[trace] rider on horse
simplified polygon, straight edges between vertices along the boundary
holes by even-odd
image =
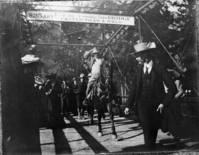
[[[91,77],[90,77],[88,82],[86,94],[86,98],[83,104],[88,106],[89,104],[91,111],[90,124],[93,124],[94,107],[94,105],[97,111],[98,125],[98,136],[102,136],[103,135],[101,123],[101,118],[105,118],[105,108],[107,108],[109,117],[110,117],[111,123],[112,136],[113,138],[117,138],[117,134],[115,130],[114,121],[114,114],[112,104],[113,99],[114,101],[114,97],[113,97],[115,93],[113,84],[111,80],[111,71],[110,62],[106,60],[106,58],[105,54],[106,54],[108,49],[106,49],[104,53],[100,52],[95,48],[91,49],[93,50],[87,51],[85,52],[84,57],[85,58],[86,58],[87,65],[88,65],[91,71]],[[91,55],[90,56],[90,57],[87,56]]]
[[[86,100],[87,100],[91,97],[91,93],[90,93],[93,86],[99,78],[101,74],[101,69],[103,65],[104,59],[103,55],[101,54],[99,50],[97,50],[94,46],[94,48],[90,50],[85,52],[84,57],[86,60],[87,65],[91,71],[91,77],[89,79],[86,92],[86,98],[84,102],[82,103],[85,105],[87,105]]]

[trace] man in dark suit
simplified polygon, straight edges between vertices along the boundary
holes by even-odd
[[[81,118],[84,119],[84,112],[85,108],[83,104],[84,99],[86,98],[86,94],[87,84],[84,78],[84,74],[82,72],[80,75],[80,80],[78,86],[78,87],[80,94],[80,100],[78,108],[79,109]]]
[[[79,107],[80,103],[80,95],[79,88],[79,84],[77,80],[78,79],[74,77],[73,80],[72,86],[74,98],[75,109],[77,109],[78,117],[78,119],[82,119]]]
[[[70,106],[71,96],[73,95],[72,93],[73,89],[72,91],[72,87],[69,82],[69,81],[65,76],[64,80],[63,80],[61,85],[62,89],[61,99],[62,105],[62,112],[64,117],[67,118],[68,114],[69,116]]]
[[[129,109],[135,104],[139,119],[143,130],[144,138],[144,142],[147,150],[152,151],[156,150],[156,141],[158,130],[160,127],[162,114],[164,113],[164,109],[171,103],[177,91],[176,87],[171,77],[165,68],[160,64],[156,64],[154,60],[154,55],[153,53],[156,46],[154,42],[152,43],[140,43],[134,46],[135,50],[134,56],[135,56],[140,65],[134,75],[133,79],[133,84],[132,89],[130,92],[129,97],[127,101],[127,105],[124,112],[127,114],[129,113]],[[164,88],[164,83],[168,89],[168,93],[166,95]]]

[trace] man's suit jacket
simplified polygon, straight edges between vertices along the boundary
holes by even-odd
[[[62,99],[66,98],[70,98],[72,96],[70,95],[74,95],[73,94],[72,86],[68,83],[67,82],[64,86],[63,82],[61,85],[62,91],[61,97]]]
[[[86,96],[87,83],[83,80],[84,81],[79,81],[78,85],[78,89],[82,98],[85,98]]]
[[[150,75],[151,73],[152,79],[152,87],[155,99],[154,100],[155,107],[158,107],[161,103],[165,106],[163,107],[168,107],[169,105],[172,101],[177,91],[176,87],[171,77],[165,68],[160,64],[153,63],[153,65]],[[127,106],[128,108],[132,108],[133,105],[137,105],[140,95],[142,86],[142,74],[144,74],[143,71],[143,66],[139,66],[133,77],[132,82],[133,85],[130,91],[129,97],[127,101]],[[163,83],[164,81],[164,83],[168,89],[168,93],[166,95]]]
[[[54,85],[55,86],[52,86],[50,81],[48,81],[45,86],[44,90],[46,91],[44,92],[50,92],[50,94],[48,96],[51,100],[56,102],[60,100],[60,98],[59,98],[62,92],[62,90],[61,86],[57,80]]]

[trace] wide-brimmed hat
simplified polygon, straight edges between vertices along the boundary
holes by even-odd
[[[92,52],[90,53],[93,54],[99,54],[100,53],[99,49],[98,51],[96,47],[94,47]]]
[[[135,52],[130,54],[132,54],[141,53],[139,52],[146,51],[151,49],[155,49],[156,47],[156,46],[155,42],[151,42],[147,43],[145,42],[141,42],[143,43],[139,43],[134,46]]]
[[[84,74],[82,72],[80,75],[80,78],[83,78],[84,76]]]
[[[22,64],[29,64],[35,62],[39,62],[40,60],[40,58],[35,56],[36,55],[30,54],[26,54],[25,56],[21,58]]]
[[[38,76],[34,76],[35,80],[36,85],[37,84],[41,84],[40,85],[44,84],[44,80],[42,79]]]

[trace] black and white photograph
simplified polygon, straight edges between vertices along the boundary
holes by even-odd
[[[2,0],[0,4],[0,44],[1,58],[0,79],[1,91],[0,114],[0,154],[11,155],[56,155],[133,154],[199,154],[199,84],[198,55],[199,1],[195,0],[113,0],[57,1],[23,0]]]

